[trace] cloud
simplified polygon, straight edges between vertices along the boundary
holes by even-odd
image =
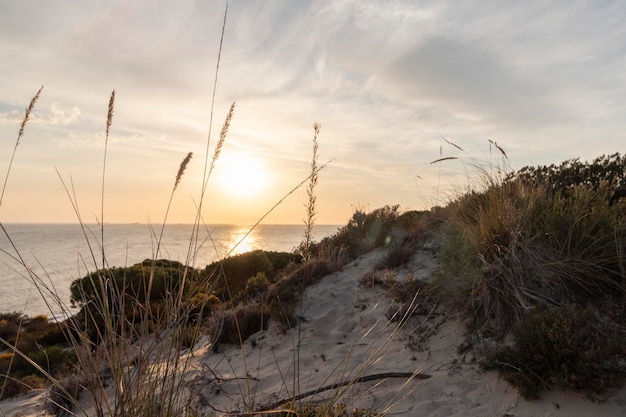
[[[308,169],[312,121],[322,122],[320,141],[322,158],[334,158],[327,181],[350,194],[353,203],[378,193],[374,188],[406,191],[419,167],[436,158],[442,134],[466,148],[487,146],[487,139],[497,140],[511,153],[528,157],[529,149],[556,160],[580,152],[610,152],[621,146],[626,98],[626,10],[620,3],[555,0],[530,0],[525,2],[412,0],[251,0],[230,2],[217,91],[213,135],[218,132],[230,102],[238,101],[225,152],[250,149],[281,172],[282,179],[297,178]],[[77,160],[101,142],[109,94],[114,87],[118,92],[111,141],[112,160],[155,176],[147,161],[165,165],[175,152],[204,153],[219,39],[225,3],[188,0],[83,2],[34,0],[27,2],[0,2],[0,92],[0,125],[9,137],[15,133],[29,99],[42,83],[46,86],[35,112],[29,146],[41,146],[41,158],[60,160],[72,153]]]
[[[55,102],[50,106],[50,110],[48,114],[43,117],[42,119],[51,124],[57,124],[68,125],[78,120],[81,112],[77,107],[72,107],[71,109],[67,110],[62,109],[59,102]],[[39,120],[38,116],[35,120]]]
[[[66,110],[61,107],[61,103],[57,102],[53,102],[50,106],[48,111],[42,111],[34,110],[31,116],[29,123],[34,123],[46,125],[68,125],[77,121],[81,113],[78,107],[73,107]],[[0,124],[17,124],[21,123],[24,117],[24,111],[10,110],[11,111],[0,112]]]
[[[21,113],[16,110],[12,110],[10,111],[0,112],[0,125],[12,124],[16,125],[20,123],[24,116],[23,112]]]
[[[479,45],[445,38],[434,38],[415,48],[394,61],[381,77],[382,88],[391,90],[393,95],[399,95],[406,100],[415,104],[426,103],[434,103],[440,108],[452,110],[456,113],[474,114],[480,119],[488,121],[493,118],[524,123],[538,122],[556,109],[549,109],[545,99],[545,90],[530,80],[524,78],[494,54]]]

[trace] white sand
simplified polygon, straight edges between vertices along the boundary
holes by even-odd
[[[359,284],[361,278],[372,271],[374,266],[384,255],[384,250],[376,250],[344,267],[343,271],[330,275],[306,291],[302,310],[305,321],[301,327],[284,332],[276,325],[254,336],[256,347],[248,340],[242,348],[230,346],[220,347],[219,353],[212,353],[208,342],[199,343],[194,354],[193,371],[188,383],[208,404],[220,414],[230,411],[244,410],[250,403],[260,406],[291,397],[294,389],[294,369],[298,369],[299,377],[298,392],[304,392],[352,378],[386,372],[419,372],[432,376],[426,380],[394,378],[365,382],[311,396],[307,400],[318,401],[335,396],[351,407],[375,408],[394,416],[487,416],[498,417],[565,416],[572,417],[595,416],[626,416],[626,389],[613,393],[601,404],[590,401],[579,394],[564,392],[546,392],[539,401],[526,401],[494,372],[483,372],[473,360],[472,351],[458,354],[458,347],[464,340],[464,329],[457,320],[439,313],[413,316],[401,330],[384,315],[393,301],[380,286],[368,287]],[[44,392],[37,391],[26,395],[0,402],[0,409],[8,416],[40,416]],[[407,269],[393,272],[395,279],[402,279],[408,274],[427,281],[435,265],[433,253],[427,249],[418,253]],[[297,341],[300,340],[299,366],[295,366]]]

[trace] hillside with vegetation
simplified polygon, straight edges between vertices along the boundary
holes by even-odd
[[[569,160],[557,165],[507,170],[507,154],[493,142],[503,164],[459,161],[470,167],[467,187],[443,206],[424,211],[400,211],[399,206],[385,206],[370,212],[358,209],[337,233],[316,243],[312,239],[316,215],[316,185],[322,168],[317,161],[319,124],[314,123],[311,174],[284,197],[305,186],[307,197],[303,244],[291,253],[253,251],[201,266],[159,258],[159,249],[167,219],[167,212],[159,233],[154,231],[155,257],[124,268],[98,268],[71,284],[71,300],[60,300],[53,285],[26,266],[16,248],[12,258],[20,264],[43,298],[69,312],[67,301],[81,310],[60,322],[8,312],[0,315],[0,399],[11,398],[31,389],[45,390],[45,409],[56,415],[72,412],[102,416],[196,416],[219,411],[191,383],[197,375],[217,385],[210,395],[222,395],[220,384],[237,380],[238,395],[228,393],[229,409],[224,415],[266,415],[286,409],[290,415],[374,417],[389,411],[370,408],[347,410],[342,394],[364,382],[402,378],[410,382],[432,378],[412,365],[443,325],[454,320],[464,325],[462,338],[451,330],[446,348],[458,348],[458,355],[447,357],[455,367],[464,362],[468,351],[484,371],[495,370],[527,399],[538,399],[549,390],[574,390],[597,400],[623,385],[626,372],[626,273],[625,269],[626,159],[617,153],[590,161]],[[343,345],[343,358],[319,382],[317,389],[301,392],[300,365],[305,352],[325,371],[326,353],[306,351],[304,327],[312,331],[322,328],[333,341],[332,351]],[[362,346],[375,344],[364,339],[369,335],[404,352],[404,371],[367,373],[375,365],[384,365],[388,350],[376,350],[362,363],[351,362]],[[261,380],[263,338],[274,339],[271,368],[276,391],[269,394],[273,402],[258,403],[253,385]],[[311,288],[324,296],[323,322],[310,327],[306,294]],[[370,319],[363,315],[372,303],[377,307],[384,301],[392,304],[361,335],[350,332]],[[235,108],[232,104],[211,159],[207,156],[207,165],[212,167],[220,153]],[[102,224],[100,242],[91,246],[94,264],[106,265]],[[88,243],[94,239],[85,229],[71,186],[64,184]],[[13,152],[17,149],[41,89],[28,106]],[[189,153],[176,173],[170,203],[191,157]],[[306,398],[327,391],[339,392],[313,405]],[[112,122],[115,92],[109,102],[106,137]],[[191,235],[188,259],[192,260],[198,235]],[[426,258],[436,260],[436,269],[420,268]],[[327,383],[335,371],[349,378]],[[258,357],[256,367],[245,353],[256,350]],[[225,359],[231,370],[215,372]],[[433,163],[459,163],[449,156]],[[201,225],[201,202],[194,230]],[[384,332],[374,329],[383,322]],[[217,365],[206,365],[218,357]],[[1,227],[9,242],[11,235]],[[352,346],[344,341],[353,336]],[[194,356],[201,350],[201,362]]]
[[[0,372],[4,375],[3,398],[25,391],[23,387],[42,387],[49,377],[61,378],[74,372],[73,368],[87,369],[78,347],[87,342],[95,347],[123,338],[129,340],[149,339],[152,335],[171,333],[174,353],[190,347],[206,334],[216,353],[223,345],[240,344],[275,321],[286,330],[299,324],[298,301],[306,288],[377,247],[388,251],[378,269],[403,268],[427,242],[437,248],[438,267],[431,282],[412,281],[400,287],[390,284],[397,300],[408,305],[419,294],[419,301],[428,299],[460,318],[467,328],[466,346],[474,350],[485,369],[495,369],[526,398],[537,398],[548,389],[573,389],[595,397],[623,384],[626,373],[626,300],[624,267],[626,199],[622,199],[626,160],[617,153],[587,162],[571,160],[552,166],[529,167],[495,178],[479,171],[481,187],[463,194],[443,207],[421,212],[400,212],[398,206],[386,206],[368,213],[357,209],[348,223],[331,236],[309,245],[306,262],[301,249],[291,253],[256,251],[230,257],[197,270],[168,260],[146,261],[129,267],[99,270],[72,283],[72,303],[82,308],[77,315],[61,323],[49,323],[42,317],[21,317],[16,313],[2,315],[0,336],[25,354],[20,356],[7,350],[0,357]],[[109,287],[102,285],[101,277],[108,277]]]

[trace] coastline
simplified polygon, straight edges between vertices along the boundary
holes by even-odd
[[[301,329],[282,330],[274,326],[253,335],[240,347],[227,345],[218,353],[214,353],[209,339],[203,337],[193,350],[184,353],[194,364],[185,381],[211,406],[204,411],[223,415],[241,409],[250,394],[255,404],[266,404],[286,395],[285,378],[290,381],[293,376],[293,344],[299,330],[303,336],[299,355],[302,391],[355,376],[397,371],[419,372],[429,378],[403,379],[387,378],[383,380],[353,384],[340,395],[348,407],[384,410],[399,416],[446,416],[584,417],[590,415],[615,417],[623,415],[625,392],[623,388],[610,393],[598,403],[580,394],[558,391],[545,393],[541,400],[527,401],[493,371],[484,372],[475,360],[474,352],[458,350],[465,340],[465,331],[461,322],[450,312],[419,312],[399,328],[386,314],[395,303],[389,291],[377,286],[371,287],[360,284],[365,276],[369,276],[386,253],[383,249],[376,249],[347,265],[344,270],[327,276],[306,290],[303,308],[306,320]],[[8,416],[19,412],[22,417],[33,417],[39,414],[46,395],[44,389],[0,402],[0,407]],[[427,280],[435,266],[435,252],[425,249],[417,252],[407,266],[391,272],[394,279],[403,280],[414,274]],[[306,400],[317,401],[335,397],[338,391],[328,391],[311,397]],[[79,402],[89,415],[92,405],[88,395],[82,395]],[[421,337],[419,346],[411,343]],[[259,368],[250,368],[252,363],[258,364]],[[245,378],[251,370],[253,377]]]

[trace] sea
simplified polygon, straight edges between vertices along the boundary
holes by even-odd
[[[204,225],[199,228],[196,238],[192,238],[194,226],[187,224],[166,225],[161,232],[161,226],[152,226],[145,224],[105,224],[103,234],[98,225],[60,224],[3,224],[6,234],[0,230],[0,312],[19,312],[31,316],[43,314],[53,319],[59,319],[75,311],[70,308],[70,283],[102,267],[113,267],[131,266],[146,259],[170,259],[198,268],[202,268],[218,259],[258,249],[290,252],[295,250],[302,241],[304,233],[304,225],[257,225],[254,229],[249,225]],[[314,240],[318,241],[337,232],[340,225],[314,225]]]

